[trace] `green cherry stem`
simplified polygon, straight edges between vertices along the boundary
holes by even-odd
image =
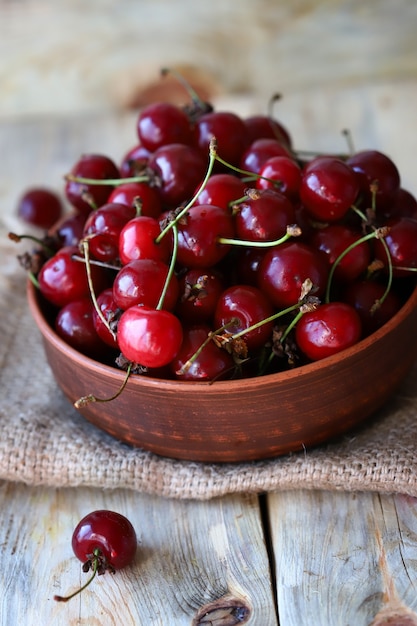
[[[126,374],[122,383],[116,393],[108,397],[104,398],[100,398],[92,394],[87,395],[81,397],[74,402],[74,406],[77,410],[81,408],[92,402],[109,402],[116,399],[122,393],[126,386],[134,363],[130,362],[129,363],[126,370]]]
[[[229,321],[229,322],[215,330],[208,333],[206,338],[192,355],[182,366],[176,373],[178,375],[182,375],[186,373],[203,350],[208,344],[215,336],[221,334],[225,330],[231,326],[235,325],[237,320],[233,319]]]
[[[100,557],[101,554],[99,549],[97,548],[93,551],[92,566],[92,570],[93,572],[91,576],[83,586],[79,588],[71,594],[67,596],[54,595],[54,600],[61,602],[66,602],[68,601],[86,589],[90,584],[93,580],[97,574],[99,565]]]
[[[41,239],[35,236],[27,234],[19,235],[13,232],[8,232],[8,238],[14,242],[19,243],[23,240],[27,239],[39,245],[46,254],[51,257],[55,254],[55,251],[51,248]]]
[[[169,285],[171,279],[174,273],[177,256],[178,244],[178,230],[175,222],[172,224],[173,236],[173,251],[171,256],[169,269],[167,275],[162,292],[157,305],[156,309],[158,310],[162,309],[164,301]]]
[[[302,307],[302,302],[298,302],[291,306],[281,310],[266,318],[234,334],[230,338],[230,340],[234,340],[241,337],[250,332],[258,328],[267,323],[271,322],[296,310],[300,310],[300,307]]]
[[[253,241],[236,239],[221,237],[218,238],[218,243],[225,245],[243,246],[250,247],[267,248],[271,247],[278,246],[284,243],[292,237],[297,237],[301,235],[301,230],[298,225],[288,225],[285,235],[280,238],[276,240],[270,241]]]
[[[149,175],[141,175],[130,177],[121,178],[113,179],[95,179],[76,176],[72,174],[67,174],[64,178],[66,181],[75,182],[82,184],[95,185],[105,185],[118,186],[126,183],[137,182],[149,182]]]

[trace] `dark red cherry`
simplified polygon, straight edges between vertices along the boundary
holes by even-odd
[[[202,115],[197,121],[195,129],[197,145],[204,156],[208,159],[210,141],[214,137],[217,141],[217,151],[219,156],[228,163],[236,166],[238,165],[242,155],[248,144],[248,139],[246,127],[241,117],[232,112],[226,111],[214,111]]]
[[[271,189],[261,190],[236,206],[234,219],[236,234],[236,238],[254,242],[265,241],[274,241],[285,235],[288,226],[294,224],[296,219],[294,208],[290,201],[282,194]]]
[[[276,189],[295,203],[298,199],[301,182],[301,168],[295,160],[289,157],[283,156],[276,156],[267,159],[259,171],[259,177],[256,181],[256,187],[259,189]]]
[[[78,182],[71,180],[67,180],[65,187],[65,194],[70,203],[80,212],[89,214],[92,208],[97,208],[105,204],[112,190],[112,186],[108,184],[87,184]],[[117,179],[121,176],[116,164],[106,155],[96,154],[85,154],[74,165],[70,172],[71,176],[96,180]]]
[[[162,210],[162,203],[160,194],[157,188],[151,186],[145,182],[132,182],[119,185],[109,194],[108,203],[120,203],[135,207],[137,214],[158,218]]]
[[[38,279],[40,291],[48,301],[60,308],[73,300],[81,299],[90,295],[90,290],[87,277],[86,265],[83,261],[75,260],[74,256],[80,257],[80,253],[77,246],[68,246],[61,249],[52,257],[47,260],[42,267],[38,275]],[[91,272],[95,291],[98,293],[108,286],[108,277],[104,270],[100,267],[91,265]]]
[[[288,148],[291,148],[292,142],[289,132],[283,125],[271,116],[260,114],[247,117],[243,120],[246,126],[250,143],[262,138],[268,138],[277,140]]]
[[[127,360],[151,368],[158,368],[167,365],[175,358],[182,344],[183,334],[181,323],[177,317],[168,311],[154,309],[147,306],[133,306],[122,313],[118,323],[117,332],[117,339],[121,352]]]
[[[343,302],[330,302],[320,306],[315,310],[304,314],[298,322],[295,329],[295,340],[302,353],[312,361],[317,361],[335,354],[355,344],[360,340],[362,332],[360,317],[353,307]]]
[[[258,272],[259,266],[265,254],[265,249],[256,247],[250,248],[243,247],[245,248],[240,248],[236,251],[237,255],[236,265],[237,277],[237,281],[246,284],[254,286],[258,286]]]
[[[69,345],[81,353],[96,359],[102,359],[108,351],[107,347],[100,338],[96,331],[93,319],[93,315],[94,307],[90,297],[86,297],[81,299],[70,302],[60,309],[55,320],[55,329],[58,335]]]
[[[371,250],[368,242],[357,243],[361,235],[348,226],[334,223],[317,230],[309,242],[323,254],[330,266],[332,266],[341,254],[350,247],[353,247],[336,265],[334,271],[334,278],[344,282],[349,282],[354,280],[366,272],[371,260]]]
[[[376,196],[375,195],[377,212],[384,211],[393,201],[400,186],[400,175],[397,167],[390,157],[376,150],[364,150],[353,155],[347,159],[347,164],[353,169],[356,174],[360,187],[361,194],[363,198],[362,202],[365,208],[372,207],[372,196],[371,185],[377,181]]]
[[[403,188],[399,188],[391,204],[388,205],[383,212],[385,218],[408,217],[415,219],[417,219],[417,199],[411,192]]]
[[[191,199],[197,187],[203,180],[207,167],[208,161],[193,147],[180,144],[169,144],[161,147],[153,153],[149,160],[149,168],[153,170],[161,180],[160,194],[163,202],[167,207],[174,208]]]
[[[109,263],[119,260],[119,236],[124,226],[136,215],[135,207],[113,202],[102,205],[99,209],[92,211],[86,221],[84,228],[83,237],[87,239],[91,256],[98,260]]]
[[[121,313],[121,309],[117,305],[113,297],[113,289],[110,287],[101,292],[96,298],[98,307],[107,323],[104,322],[99,315],[95,307],[93,309],[93,321],[96,332],[104,343],[117,350],[118,346],[115,335],[118,319]],[[112,331],[109,330],[109,326]]]
[[[130,149],[123,157],[120,166],[120,174],[121,178],[136,177],[134,176],[142,175],[147,165],[151,152],[139,143]]]
[[[141,215],[130,220],[123,228],[120,233],[119,240],[119,254],[122,264],[126,264],[133,260],[142,259],[153,259],[168,262],[171,256],[172,246],[171,237],[165,236],[157,243],[157,239],[161,232],[161,227],[159,221],[152,217]]]
[[[239,166],[243,170],[251,172],[255,174],[259,174],[261,169],[267,160],[274,156],[285,156],[290,159],[291,154],[285,146],[276,139],[263,138],[257,140],[250,144],[242,155]]]
[[[145,305],[156,308],[159,302],[167,279],[169,268],[164,262],[153,259],[138,259],[128,263],[121,268],[116,275],[113,282],[113,298],[118,307],[124,310],[134,305]],[[179,293],[179,289],[177,277],[174,273],[170,278],[168,288],[163,303],[163,308],[169,310],[173,310],[176,304]]]
[[[401,306],[401,301],[397,294],[391,289],[386,295],[386,286],[382,283],[372,280],[362,280],[351,283],[342,293],[343,300],[355,308],[361,319],[364,334],[368,335],[380,328],[387,322],[397,313]]]
[[[213,317],[219,296],[224,291],[224,281],[220,273],[210,268],[201,268],[187,270],[179,279],[179,296],[176,308],[176,312],[179,318],[183,321],[190,324],[196,324],[211,321]]]
[[[417,221],[411,218],[405,217],[400,218],[393,218],[387,221],[386,225],[390,230],[384,239],[390,255],[394,276],[400,276],[415,275],[415,268],[417,268]],[[376,239],[375,244],[375,255],[384,265],[387,270],[389,263],[385,249],[381,241]]]
[[[328,275],[328,266],[318,251],[311,246],[298,242],[288,242],[267,250],[258,268],[258,286],[276,307],[288,307],[297,303],[300,298],[304,282],[308,279],[313,283],[313,295],[319,297],[324,294],[326,288]]]
[[[356,175],[349,165],[336,157],[317,157],[303,168],[300,189],[300,199],[305,208],[314,219],[324,222],[333,222],[339,220],[344,216],[355,201],[359,191],[359,185]]]
[[[218,206],[230,212],[231,204],[244,196],[245,190],[245,184],[240,178],[228,173],[219,173],[211,175],[203,190],[198,195],[194,205],[210,204]]]
[[[220,262],[230,249],[230,245],[218,242],[220,238],[231,238],[235,235],[232,217],[221,208],[214,205],[199,205],[191,207],[186,216],[178,225],[178,246],[177,259],[179,264],[189,268],[205,268],[213,266]]]
[[[137,130],[140,143],[150,152],[154,152],[159,148],[168,144],[177,144],[175,143],[190,145],[193,141],[193,134],[190,122],[188,117],[184,110],[174,104],[166,102],[158,102],[149,105],[143,108],[138,117],[137,124]]]
[[[35,187],[26,190],[19,200],[17,206],[17,211],[18,217],[27,223],[41,228],[46,230],[52,227],[61,217],[63,213],[63,205],[60,197],[56,192],[51,189],[42,187]]]
[[[76,213],[65,218],[61,221],[53,228],[53,232],[57,238],[61,245],[61,247],[70,246],[77,246],[82,238],[83,235],[85,222],[88,216],[86,214]]]
[[[186,327],[183,332],[183,339],[181,347],[176,356],[170,364],[170,369],[177,379],[188,381],[210,381],[222,379],[226,376],[230,376],[234,370],[234,364],[233,357],[226,350],[219,347],[211,340],[200,350],[201,347],[206,341],[211,328],[205,325],[195,325],[190,327]],[[188,367],[184,367],[191,358],[192,363]]]
[[[225,290],[218,299],[214,319],[214,324],[217,329],[224,325],[229,324],[233,321],[233,324],[227,328],[227,331],[234,334],[244,331],[253,325],[261,322],[272,316],[274,310],[270,301],[258,288],[247,285],[233,285]],[[262,324],[257,328],[243,335],[242,337],[246,343],[249,350],[255,350],[261,347],[271,338],[273,326],[273,321]]]

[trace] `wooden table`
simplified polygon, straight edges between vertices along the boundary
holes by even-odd
[[[156,626],[228,626],[245,623],[254,626],[366,626],[384,624],[410,626],[417,624],[417,500],[401,495],[307,491],[278,492],[260,496],[241,494],[203,502],[168,500],[121,489],[114,491],[84,488],[55,489],[3,482],[0,486],[0,623],[5,626],[69,626],[151,625]],[[283,101],[280,117],[294,132],[296,143],[302,148],[338,149],[340,129],[350,127],[358,147],[377,147],[392,155],[403,174],[404,186],[415,190],[415,108],[417,89],[416,83],[392,84],[337,92],[325,91],[294,95]],[[3,228],[10,228],[15,222],[13,212],[18,193],[33,183],[60,188],[63,175],[83,151],[104,151],[118,159],[135,142],[133,128],[134,114],[105,114],[101,116],[4,120],[0,126],[1,151],[3,158],[0,193]],[[73,529],[82,516],[96,508],[116,509],[128,516],[137,528],[139,543],[135,565],[115,574],[97,578],[88,590],[67,604],[55,603],[53,594],[69,592],[86,579],[69,545]],[[249,100],[238,103],[241,111],[259,110],[260,104]]]

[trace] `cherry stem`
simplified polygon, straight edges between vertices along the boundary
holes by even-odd
[[[236,239],[220,237],[217,239],[218,243],[225,245],[230,245],[251,247],[264,248],[272,247],[280,245],[285,242],[292,237],[296,237],[301,235],[301,229],[296,225],[288,225],[285,235],[278,239],[273,241],[253,241]]]
[[[266,318],[232,335],[230,339],[234,340],[262,326],[267,323],[269,323],[293,311],[298,309],[302,306],[302,302],[298,302],[285,309],[281,310]]]
[[[204,106],[204,103],[201,98],[196,91],[186,79],[178,72],[174,69],[170,68],[161,68],[161,75],[164,76],[171,74],[178,80],[184,88],[190,97],[192,101],[200,106]]]
[[[120,270],[120,266],[89,258],[89,264],[95,266],[111,270],[116,271],[116,272]],[[84,263],[86,263],[86,261],[84,257],[78,256],[77,254],[73,254],[71,258],[76,261]]]
[[[98,316],[102,322],[108,330],[115,341],[116,339],[116,334],[111,328],[108,321],[105,317],[97,301],[91,271],[91,267],[89,249],[89,243],[88,238],[84,238],[81,243],[83,251],[85,262],[88,284],[91,297],[93,304]]]
[[[343,128],[342,133],[346,140],[348,146],[348,150],[350,155],[354,155],[355,149],[353,142],[351,131],[348,129],[344,129]]]
[[[109,402],[116,399],[122,393],[126,386],[132,370],[133,364],[132,362],[129,362],[128,367],[127,365],[126,375],[120,387],[115,394],[109,397],[105,398],[99,398],[91,394],[86,396],[83,396],[74,402],[74,407],[77,409],[81,408],[91,402]]]
[[[258,179],[262,179],[274,184],[279,184],[280,181],[263,176],[255,173],[248,170],[242,169],[236,166],[235,166],[221,158],[220,156],[216,154],[216,160],[223,165],[229,169],[238,173],[249,177],[249,181],[257,180]]]
[[[162,292],[157,305],[156,309],[158,310],[162,309],[165,297],[172,277],[174,273],[177,255],[178,245],[178,231],[177,227],[174,222],[172,226],[173,234],[173,251],[171,256],[169,269],[167,275]]]
[[[19,235],[13,232],[8,232],[8,238],[12,241],[19,243],[23,240],[26,239],[30,240],[39,245],[48,255],[52,257],[56,253],[47,245],[46,245],[44,241],[35,236],[27,234]]]
[[[90,584],[95,577],[97,573],[101,554],[99,549],[97,548],[93,551],[92,567],[92,571],[93,571],[92,575],[85,584],[71,594],[67,596],[54,595],[54,600],[61,602],[66,602],[68,601],[86,589]]]
[[[149,182],[149,175],[141,175],[130,177],[120,178],[114,179],[110,178],[106,179],[95,179],[76,176],[72,174],[66,174],[64,179],[71,182],[76,182],[81,184],[96,185],[107,185],[118,186],[126,183],[137,182]]]
[[[233,318],[232,320],[220,327],[214,331],[209,332],[206,338],[193,354],[182,366],[176,373],[178,375],[182,375],[186,373],[190,368],[202,351],[208,344],[214,336],[218,335],[231,326],[233,326],[236,324],[237,320]]]

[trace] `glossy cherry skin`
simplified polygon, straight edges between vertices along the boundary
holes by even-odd
[[[55,319],[55,329],[58,335],[68,344],[83,354],[99,360],[104,358],[108,351],[107,346],[101,339],[96,331],[93,318],[94,307],[90,297],[86,297],[82,299],[72,301],[60,309]]]
[[[363,207],[367,208],[372,206],[372,195],[370,187],[373,182],[377,181],[376,202],[376,207],[377,213],[386,209],[393,201],[400,186],[400,177],[398,169],[394,162],[385,154],[375,150],[365,150],[356,153],[347,159],[347,164],[355,171],[360,187]]]
[[[246,187],[243,181],[234,175],[227,173],[219,173],[211,175],[203,190],[198,195],[194,205],[200,205],[209,204],[218,206],[229,212],[233,203],[244,196]]]
[[[352,283],[346,286],[342,293],[343,300],[355,308],[360,317],[364,334],[368,335],[384,325],[387,322],[398,312],[401,306],[401,301],[397,294],[392,289],[385,295],[386,285],[380,282],[364,279]],[[381,305],[375,306],[379,301]]]
[[[60,247],[73,246],[77,246],[82,238],[83,235],[85,222],[88,216],[82,213],[76,213],[67,217],[58,223],[53,229],[54,234],[60,243]]]
[[[272,316],[274,309],[270,301],[258,288],[247,285],[233,285],[225,290],[219,298],[216,308],[214,319],[214,324],[217,329],[233,321],[235,322],[226,331],[234,334],[243,331],[253,325],[263,321]],[[249,350],[255,350],[261,347],[271,338],[273,326],[273,321],[263,324],[242,336]]]
[[[105,204],[112,190],[112,186],[108,184],[88,184],[67,180],[65,187],[65,194],[70,203],[79,211],[88,215],[92,208],[97,208]],[[78,160],[72,168],[70,174],[76,177],[94,179],[94,180],[117,179],[121,176],[116,164],[106,155],[96,154],[85,154]],[[85,193],[91,200],[91,202],[85,199]]]
[[[283,125],[274,118],[270,116],[261,114],[257,114],[248,117],[243,120],[247,129],[249,141],[251,143],[262,138],[268,138],[277,140],[288,148],[291,148],[292,140],[288,130]]]
[[[61,217],[63,213],[63,205],[60,197],[56,192],[51,189],[42,187],[35,187],[26,190],[19,200],[17,207],[17,213],[20,219],[27,223],[46,230],[52,227]]]
[[[256,187],[259,189],[276,189],[279,191],[293,202],[298,201],[301,182],[301,168],[295,160],[286,156],[275,156],[266,160],[262,167],[260,168],[259,173],[260,178],[256,179]]]
[[[185,219],[178,224],[178,248],[177,259],[179,264],[188,268],[204,268],[213,266],[220,262],[230,249],[230,245],[219,243],[219,237],[233,238],[235,234],[232,217],[221,208],[214,205],[198,205],[190,208]]]
[[[38,275],[38,279],[40,291],[48,301],[57,306],[61,307],[72,301],[86,297],[90,295],[86,269],[84,262],[78,261],[74,259],[74,255],[80,256],[78,248],[74,246],[69,246],[61,249],[52,257],[45,262]],[[101,291],[108,286],[108,278],[106,273],[99,267],[91,265],[91,270],[94,287],[97,293]]]
[[[127,178],[142,175],[147,165],[151,151],[147,150],[143,145],[139,143],[131,148],[123,157],[119,167],[121,178]]]
[[[101,292],[96,298],[98,307],[104,318],[113,330],[113,333],[109,331],[108,326],[103,321],[99,315],[95,307],[93,309],[93,322],[95,330],[98,335],[105,344],[114,349],[119,349],[115,335],[115,331],[117,326],[117,320],[121,313],[121,309],[117,305],[113,297],[113,290],[111,286]]]
[[[226,376],[230,376],[235,371],[233,358],[226,350],[219,347],[212,341],[208,342],[200,352],[199,349],[206,340],[208,335],[211,330],[210,326],[204,325],[194,325],[183,330],[183,341],[180,349],[176,356],[170,364],[170,368],[175,377],[179,380],[192,381],[210,381],[222,379]],[[192,365],[182,371],[181,370],[190,358],[192,358]],[[200,353],[194,358],[196,351]]]
[[[113,298],[118,307],[124,310],[134,305],[146,305],[150,307],[157,307],[167,278],[169,269],[167,265],[161,261],[153,259],[140,259],[132,261],[121,268],[116,275],[113,282]],[[166,292],[163,304],[163,308],[169,310],[173,310],[176,304],[179,293],[179,289],[177,277],[174,273],[170,279],[168,288]]]
[[[260,263],[258,271],[258,286],[277,308],[284,308],[296,304],[301,296],[302,286],[305,280],[310,279],[313,284],[314,290],[312,295],[319,297],[324,293],[327,284],[328,272],[328,267],[318,251],[306,244],[298,242],[288,242],[270,249],[266,252]]]
[[[317,157],[304,167],[300,186],[300,199],[305,208],[314,219],[324,222],[333,222],[343,218],[358,196],[359,188],[357,177],[352,168],[340,159],[333,157]]]
[[[86,221],[84,226],[83,237],[88,239],[89,250],[92,258],[108,263],[117,261],[119,257],[119,236],[124,226],[136,215],[136,211],[134,207],[123,204],[114,203],[107,203],[96,210],[91,212]]]
[[[123,312],[118,323],[117,338],[120,349],[127,360],[151,368],[158,368],[169,364],[176,356],[181,346],[183,338],[182,326],[178,318],[170,312],[165,310],[159,310],[145,306],[133,306]]]
[[[248,144],[248,140],[246,127],[241,117],[232,112],[226,111],[214,111],[202,115],[197,121],[195,129],[196,139],[196,143],[202,155],[208,158],[209,152],[209,145],[213,136],[217,141],[217,151],[220,157],[228,163],[234,165],[238,165],[242,155]]]
[[[340,281],[346,282],[350,282],[356,279],[361,275],[365,273],[371,260],[371,250],[368,242],[357,244],[361,235],[349,227],[338,223],[336,223],[317,230],[309,242],[322,253],[331,267],[336,261],[341,254],[351,246],[355,246],[336,264],[334,271],[334,278]]]
[[[415,268],[417,268],[417,220],[406,217],[400,218],[393,218],[387,221],[386,225],[389,229],[388,235],[384,238],[390,254],[394,276],[400,276],[415,275]],[[375,240],[375,255],[384,265],[388,270],[388,262],[385,250],[381,241]]]
[[[294,224],[296,220],[295,211],[290,201],[282,194],[271,189],[261,190],[254,198],[250,197],[236,206],[234,221],[237,238],[253,242],[274,241],[285,235],[288,226]]]
[[[274,156],[282,156],[291,157],[291,154],[285,146],[276,139],[262,138],[251,143],[242,155],[239,165],[241,169],[255,174],[259,174],[261,169],[267,160]]]
[[[137,548],[137,537],[133,526],[129,520],[119,513],[107,510],[97,510],[88,514],[78,523],[73,532],[72,539],[72,548],[75,555],[80,561],[84,563],[90,560],[95,551],[98,550],[104,559],[107,567],[116,570],[124,568],[134,560]]]
[[[190,122],[186,113],[179,107],[171,103],[165,102],[157,102],[149,105],[143,108],[138,117],[137,124],[137,129],[139,141],[145,148],[151,152],[155,152],[160,147],[168,144],[179,143],[189,145],[193,142],[193,134]]]
[[[180,293],[176,307],[176,312],[179,318],[184,322],[191,324],[195,324],[211,321],[214,315],[218,299],[224,289],[224,282],[223,278],[219,272],[211,268],[195,268],[187,271],[179,277],[179,289]]]
[[[158,218],[162,210],[162,203],[160,194],[157,188],[151,186],[146,182],[133,182],[120,184],[109,194],[108,203],[121,203],[135,208],[138,214]]]
[[[133,260],[142,259],[153,259],[168,262],[170,258],[172,249],[171,237],[165,236],[157,243],[157,239],[161,232],[161,227],[159,222],[152,217],[141,215],[129,220],[120,232],[118,243],[120,260],[123,265]]]
[[[168,144],[161,147],[153,153],[149,160],[149,166],[159,177],[161,181],[161,187],[160,192],[163,204],[169,208],[175,208],[187,201],[192,197],[197,187],[203,180],[206,170],[208,161],[193,147],[180,144]]]
[[[354,308],[344,302],[330,302],[320,306],[315,310],[304,314],[298,322],[295,329],[295,339],[299,348],[306,357],[312,361],[317,361],[335,354],[355,344],[360,340],[362,332],[360,317]]]

